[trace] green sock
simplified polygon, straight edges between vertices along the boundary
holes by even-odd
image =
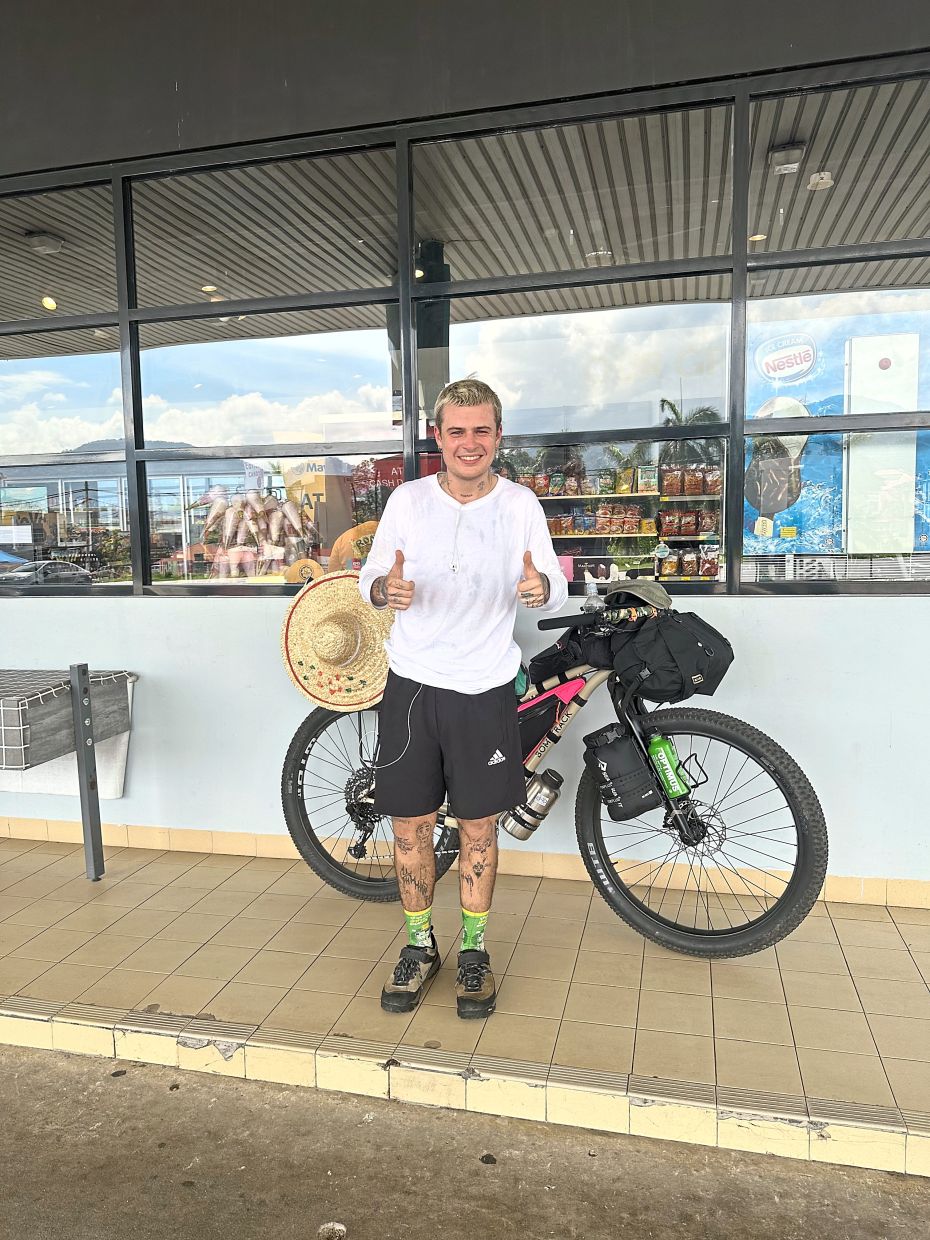
[[[407,928],[408,945],[420,948],[429,948],[431,944],[431,907],[422,911],[411,912],[404,910]]]
[[[472,912],[462,908],[463,934],[462,951],[479,951],[484,949],[485,930],[489,915],[489,911],[481,913]]]

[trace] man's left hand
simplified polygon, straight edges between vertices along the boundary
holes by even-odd
[[[531,552],[527,550],[523,558],[523,576],[517,587],[519,600],[527,607],[538,607],[544,605],[549,599],[549,582],[547,577],[539,572],[534,565]]]

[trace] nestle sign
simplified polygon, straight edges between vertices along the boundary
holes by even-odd
[[[755,364],[759,373],[766,379],[783,383],[797,381],[810,373],[817,362],[817,347],[813,338],[805,334],[794,334],[776,338],[765,342],[758,347],[755,354]]]

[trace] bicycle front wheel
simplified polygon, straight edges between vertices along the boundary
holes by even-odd
[[[698,826],[698,840],[683,840],[665,806],[626,821],[613,821],[601,804],[597,782],[587,768],[580,782],[576,803],[576,832],[584,863],[602,897],[621,918],[646,937],[670,949],[705,958],[735,957],[761,951],[793,931],[810,911],[823,885],[829,851],[824,816],[813,788],[795,761],[767,735],[735,718],[709,711],[671,708],[649,714],[646,730],[672,739],[692,789],[693,820]]]

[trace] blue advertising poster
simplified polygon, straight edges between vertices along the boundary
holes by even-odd
[[[753,437],[747,441],[743,547],[747,555],[799,553],[898,553],[930,549],[930,431],[905,431],[884,436],[826,434]],[[923,291],[901,290],[890,292],[869,291],[755,303],[753,314],[774,313],[771,319],[748,324],[746,418],[757,423],[769,417],[809,417],[814,432],[818,416],[858,413],[907,412],[930,408],[930,301]],[[774,314],[788,306],[796,318],[774,318]]]

